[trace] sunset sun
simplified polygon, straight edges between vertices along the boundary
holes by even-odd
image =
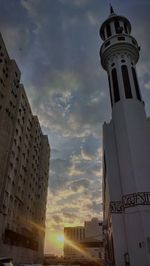
[[[56,240],[61,243],[64,243],[64,236],[62,235],[58,235],[57,237],[56,235]]]

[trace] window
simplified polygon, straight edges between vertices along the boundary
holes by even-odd
[[[126,65],[122,65],[121,69],[122,71],[123,82],[124,84],[125,94],[126,98],[132,98],[132,95],[130,82],[128,72],[127,66]]]
[[[136,72],[134,68],[135,67],[132,67],[132,71],[134,82],[136,93],[138,100],[142,101],[141,100],[141,97],[139,89],[139,85],[138,84]]]
[[[119,87],[118,85],[117,72],[115,67],[114,70],[113,68],[111,73],[112,73],[113,91],[114,89],[114,98],[115,102],[118,102],[120,100]]]
[[[112,97],[111,89],[110,76],[108,74],[109,87],[110,96],[111,104],[111,108],[113,106],[113,102]]]
[[[107,33],[107,37],[110,37],[111,35],[111,28],[109,23],[106,28]]]
[[[119,38],[118,36],[118,41],[124,41],[125,39],[125,37],[121,36]]]
[[[121,63],[125,63],[126,62],[123,58],[121,61]]]

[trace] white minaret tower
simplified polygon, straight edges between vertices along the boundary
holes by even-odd
[[[103,67],[107,72],[108,76],[112,111],[112,121],[108,124],[104,123],[103,130],[104,163],[103,186],[104,220],[105,226],[105,242],[106,260],[112,261],[114,266],[123,266],[127,265],[134,266],[150,266],[150,122],[146,117],[144,106],[144,102],[142,101],[136,71],[136,64],[139,58],[139,47],[135,38],[130,35],[131,31],[131,25],[128,19],[122,16],[116,15],[112,7],[110,7],[110,14],[107,20],[102,25],[100,29],[100,35],[104,42],[100,51],[101,63]]]

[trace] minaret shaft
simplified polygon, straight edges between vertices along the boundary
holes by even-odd
[[[119,56],[121,55],[117,55],[110,61],[109,66],[107,71],[108,75],[108,79],[110,79],[110,80],[109,84],[112,101],[112,105],[120,100],[133,99],[137,100],[137,99],[141,101],[141,96],[139,88],[138,80],[137,79],[136,68],[134,64],[133,65],[132,60],[125,55]]]

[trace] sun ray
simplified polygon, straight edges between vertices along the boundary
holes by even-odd
[[[65,236],[65,244],[69,245],[71,247],[77,251],[81,254],[88,260],[98,263],[98,259],[95,258],[90,255],[89,252],[84,249],[80,243],[79,244],[75,244],[75,242],[74,242],[69,239],[68,240]]]

